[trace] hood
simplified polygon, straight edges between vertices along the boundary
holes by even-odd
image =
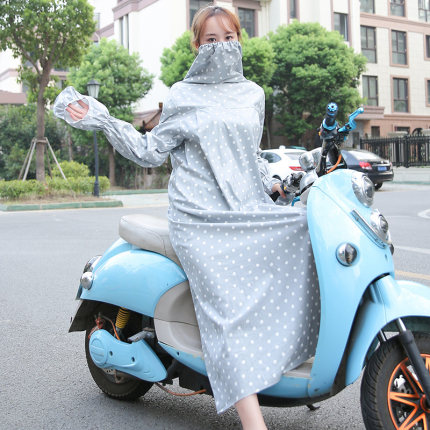
[[[198,54],[184,79],[184,82],[191,83],[215,84],[225,82],[241,82],[246,80],[243,75],[242,58],[242,49],[239,41],[233,41],[229,42],[220,42],[201,45],[199,48]]]

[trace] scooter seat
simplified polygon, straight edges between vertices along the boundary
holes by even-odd
[[[177,256],[171,244],[169,236],[168,224],[167,220],[143,214],[124,215],[121,219],[119,226],[119,233],[120,237],[133,245],[143,249],[155,252],[163,255],[172,260],[180,266],[181,265]]]

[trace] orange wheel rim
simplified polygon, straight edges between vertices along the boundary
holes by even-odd
[[[390,378],[388,386],[387,395],[388,408],[393,425],[396,430],[430,430],[430,410],[427,404],[421,385],[417,380],[412,368],[409,363],[408,357],[395,367]],[[430,355],[426,354],[422,354],[426,367],[430,371]]]

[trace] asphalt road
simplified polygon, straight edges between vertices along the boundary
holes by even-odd
[[[67,334],[70,318],[76,306],[74,299],[81,271],[88,258],[105,250],[117,237],[118,221],[123,214],[142,212],[163,216],[166,212],[166,206],[148,206],[143,208],[88,209],[9,213],[0,212],[0,326],[2,330],[0,340],[0,429],[152,429],[200,430],[205,429],[240,429],[239,421],[233,409],[218,417],[211,398],[204,395],[187,398],[175,398],[154,386],[144,397],[134,402],[118,402],[105,397],[94,384],[85,363],[83,333]],[[430,250],[430,187],[402,187],[385,185],[376,197],[376,205],[388,219],[396,247],[395,258],[396,268],[402,276],[430,285],[430,268],[427,260]],[[305,407],[285,409],[262,408],[269,429],[319,430],[324,429],[363,429],[359,401],[359,380],[334,398],[322,403],[319,410],[311,412]]]

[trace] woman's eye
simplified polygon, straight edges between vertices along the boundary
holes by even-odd
[[[209,38],[208,41],[210,43],[215,43],[216,41],[216,39],[214,38]]]
[[[232,40],[233,38],[234,37],[230,35],[229,37],[228,35],[226,39],[228,40]]]

